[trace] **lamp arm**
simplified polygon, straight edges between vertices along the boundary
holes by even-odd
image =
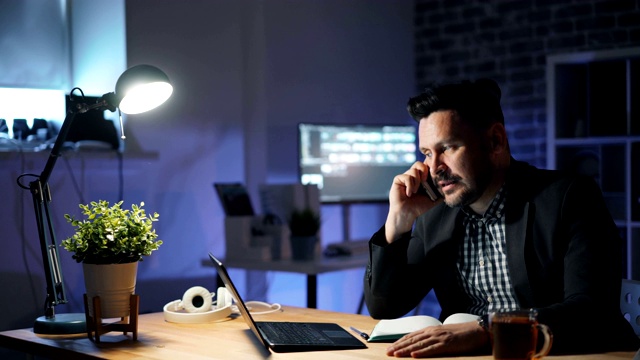
[[[66,139],[73,122],[76,115],[95,109],[107,109],[111,111],[115,111],[115,107],[112,103],[113,99],[113,93],[106,93],[95,104],[89,105],[82,103],[77,104],[74,109],[70,109],[67,114],[55,141],[44,169],[40,175],[39,179],[42,184],[47,184],[49,178],[57,160],[61,153],[62,147]]]
[[[45,303],[45,318],[55,318],[54,306],[61,304],[67,303],[61,270],[56,238],[50,214],[49,207],[51,200],[51,195],[48,180],[57,160],[61,153],[62,146],[67,136],[76,114],[81,112],[85,112],[86,105],[83,105],[75,111],[69,111],[65,119],[51,151],[47,162],[40,176],[35,180],[30,182],[29,186],[32,197],[35,214],[47,286],[47,293]]]
[[[29,184],[36,218],[47,287],[47,291],[45,307],[45,318],[55,318],[54,305],[67,303],[63,281],[57,243],[50,212],[51,193],[48,183],[49,178],[58,158],[60,157],[62,148],[70,129],[77,114],[100,108],[112,110],[112,106],[110,101],[112,92],[104,95],[97,103],[90,105],[82,103],[77,105],[68,112],[62,125],[44,168],[40,176]]]
[[[36,180],[30,183],[30,189],[32,196],[41,248],[42,257],[44,266],[47,289],[45,308],[45,317],[52,318],[55,316],[53,307],[59,304],[63,304],[67,302],[64,287],[55,235],[49,209],[49,205],[51,198],[48,184],[43,184],[40,180]]]

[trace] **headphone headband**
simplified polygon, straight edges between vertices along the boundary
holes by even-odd
[[[189,324],[219,321],[226,318],[231,315],[232,311],[231,307],[232,301],[225,301],[227,297],[227,293],[225,288],[219,288],[217,296],[217,306],[212,306],[212,295],[207,289],[198,286],[188,289],[181,300],[177,300],[167,303],[163,308],[164,317],[166,321],[176,323],[185,323]],[[194,299],[198,299],[197,304],[194,304]]]

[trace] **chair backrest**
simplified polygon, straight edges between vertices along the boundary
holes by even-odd
[[[640,336],[640,281],[622,279],[621,290],[621,302],[620,300],[621,311],[624,316],[631,324],[636,334]]]

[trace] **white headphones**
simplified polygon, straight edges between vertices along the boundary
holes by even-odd
[[[188,323],[188,324],[218,321],[225,319],[232,313],[232,297],[225,287],[219,287],[216,295],[210,292],[205,288],[198,285],[187,290],[184,294],[181,300],[176,300],[166,304],[163,308],[165,321],[179,323]],[[214,295],[217,299],[214,306],[212,299]]]

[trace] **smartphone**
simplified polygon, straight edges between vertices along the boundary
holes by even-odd
[[[432,201],[436,201],[437,199],[442,198],[441,194],[438,190],[429,172],[428,175],[427,180],[422,182],[422,187],[426,193]]]

